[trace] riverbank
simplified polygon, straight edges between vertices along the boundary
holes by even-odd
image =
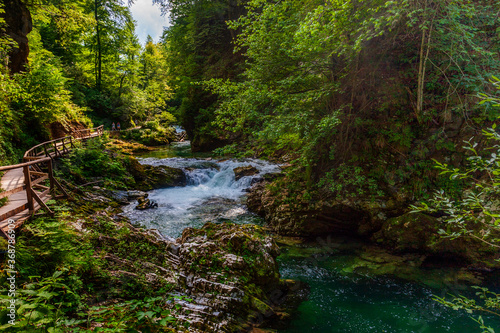
[[[141,166],[134,158],[125,156],[108,142],[96,142],[86,148],[78,149],[59,165],[59,170],[72,182],[65,182],[66,189],[72,192],[72,200],[48,203],[56,212],[56,217],[37,217],[19,229],[16,245],[18,293],[16,297],[17,316],[16,325],[8,326],[5,310],[1,315],[2,327],[21,332],[72,331],[119,331],[184,332],[235,332],[262,325],[269,321],[277,322],[286,317],[287,294],[296,289],[293,281],[280,281],[276,258],[278,250],[272,239],[260,227],[220,224],[215,228],[209,224],[200,229],[187,228],[177,240],[134,225],[120,214],[123,202],[115,195],[130,185],[145,190],[161,187],[180,185],[177,169],[165,167]],[[4,253],[2,279],[5,283],[6,252]],[[124,172],[116,176],[115,171]]]
[[[417,253],[396,253],[362,238],[324,234],[313,238],[272,236],[263,220],[247,210],[244,193],[256,182],[262,184],[262,179],[276,179],[279,169],[267,162],[255,160],[218,160],[205,156],[195,159],[185,143],[159,150],[143,150],[141,161],[120,152],[115,142],[105,147],[97,146],[78,153],[59,168],[74,180],[64,185],[75,194],[72,202],[58,202],[56,219],[39,218],[26,225],[19,238],[22,267],[19,282],[28,291],[20,294],[21,316],[32,318],[28,327],[51,327],[78,331],[135,329],[157,331],[231,332],[270,329],[288,333],[314,329],[324,332],[372,332],[373,327],[390,331],[412,331],[416,327],[422,332],[454,332],[456,327],[477,327],[465,311],[457,312],[446,308],[433,300],[433,295],[443,296],[448,292],[470,292],[470,284],[493,285],[487,272],[464,269],[452,262],[446,267]],[[135,210],[137,192],[128,192],[132,187],[147,190],[148,198],[159,204],[159,208],[142,211]],[[255,168],[253,175],[236,179],[233,169],[250,169]],[[102,162],[101,172],[88,171],[85,166],[100,167],[99,163],[86,162],[89,155]],[[106,173],[110,170],[122,170],[121,176]],[[325,319],[333,315],[339,319],[334,322]],[[51,294],[47,300],[42,293],[48,290]]]
[[[312,327],[328,332],[348,331],[350,321],[346,319],[335,324],[322,320],[332,313],[340,313],[345,317],[343,307],[356,306],[349,313],[357,318],[359,332],[372,332],[366,327],[375,327],[377,309],[388,302],[395,305],[385,311],[386,323],[397,323],[392,326],[387,324],[379,327],[393,327],[388,331],[411,331],[415,320],[426,328],[423,332],[453,332],[446,327],[456,327],[448,323],[453,322],[458,326],[474,328],[476,324],[465,311],[453,311],[434,301],[433,295],[457,294],[464,292],[474,296],[474,290],[469,286],[480,284],[495,288],[494,273],[475,267],[468,267],[459,261],[416,253],[404,253],[357,235],[330,234],[324,233],[311,237],[276,237],[283,253],[278,259],[282,276],[303,281],[311,286],[311,297],[299,306],[300,314],[293,317],[291,328],[283,328],[282,332],[301,332]],[[160,202],[160,208],[144,215],[151,218],[137,218],[137,222],[148,220],[153,221],[153,216],[168,216],[166,226],[156,223],[146,224],[147,227],[164,229],[166,233],[180,233],[177,223],[183,215],[175,213],[173,208],[179,207],[174,198],[185,198],[183,194],[191,193],[188,197],[209,191],[214,196],[223,196],[235,191],[238,199],[224,198],[201,200],[199,204],[187,203],[181,211],[187,213],[186,225],[202,225],[204,220],[231,220],[240,223],[256,223],[266,226],[276,235],[280,232],[261,219],[254,217],[248,212],[242,196],[248,189],[226,173],[224,166],[225,160],[207,159],[206,155],[196,160],[188,152],[187,146],[183,146],[181,150],[184,158],[179,158],[171,148],[147,153],[141,163],[153,165],[175,165],[184,169],[191,179],[191,184],[183,188],[162,189],[151,192],[150,197]],[[341,305],[336,300],[337,291],[332,291],[338,278],[355,291],[358,280],[363,280],[375,290],[381,291],[371,297],[370,306],[360,306],[356,299],[360,295],[355,292],[347,293]],[[275,173],[262,176],[257,175],[254,179],[260,184],[259,179],[280,179]],[[252,163],[249,159],[234,160],[241,165]],[[425,313],[434,308],[437,315],[430,317]],[[290,186],[275,188],[285,193]],[[324,283],[316,283],[323,277],[328,277]],[[396,319],[404,316],[411,318],[406,321]],[[177,157],[167,161],[163,157]],[[398,296],[407,292],[407,298]],[[398,306],[408,310],[398,311]],[[329,262],[323,268],[321,262]],[[393,287],[396,293],[388,292]],[[202,182],[193,180],[204,178]],[[311,218],[310,223],[316,222]]]

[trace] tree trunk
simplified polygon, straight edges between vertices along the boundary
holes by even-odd
[[[32,19],[29,11],[25,4],[19,0],[3,0],[3,8],[5,12],[0,14],[5,20],[6,25],[5,29],[5,33],[11,37],[17,44],[8,51],[8,62],[7,64],[10,70],[11,74],[17,73],[25,71],[25,67],[28,63],[29,48],[27,36],[32,29]]]
[[[126,79],[126,74],[123,74],[120,80],[119,90],[118,97],[119,98],[121,97],[122,93],[123,84],[125,77]]]
[[[96,70],[96,87],[98,91],[101,91],[102,71],[102,52],[100,36],[100,30],[98,14],[99,2],[99,0],[95,0],[95,6],[94,10],[96,23],[96,29],[97,49]]]

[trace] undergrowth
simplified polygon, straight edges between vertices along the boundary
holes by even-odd
[[[115,221],[112,217],[116,212],[102,204],[74,194],[77,200],[64,203],[60,202],[52,208],[56,211],[55,217],[41,217],[33,220],[23,226],[16,239],[16,304],[17,316],[15,325],[8,324],[7,307],[9,300],[7,287],[7,254],[3,250],[0,277],[2,288],[0,292],[0,328],[14,332],[178,332],[176,321],[165,306],[167,300],[165,295],[174,287],[163,280],[149,281],[145,278],[151,269],[141,266],[118,266],[106,259],[109,255],[129,263],[149,261],[168,269],[164,256],[165,248],[125,221]]]

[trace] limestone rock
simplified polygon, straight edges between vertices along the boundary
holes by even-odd
[[[126,205],[130,203],[129,201],[130,199],[126,191],[115,191],[111,190],[106,193],[110,198],[114,200],[118,203],[122,205]]]
[[[250,165],[246,166],[244,166],[238,167],[233,169],[235,176],[235,180],[238,180],[246,176],[252,176],[258,174],[259,170],[257,168]]]
[[[475,239],[466,237],[459,237],[453,240],[446,238],[440,236],[439,231],[444,225],[439,218],[420,213],[408,213],[397,217],[388,219],[383,225],[380,231],[374,234],[372,238],[376,242],[399,252],[417,252],[435,256],[436,260],[458,260],[463,264],[468,262],[478,264],[490,261],[495,254],[495,250],[485,243]]]
[[[127,191],[127,198],[130,200],[139,199],[137,198],[143,197],[147,198],[148,197],[148,193],[142,191],[134,190],[130,190],[132,191]]]
[[[251,225],[216,224],[208,223],[200,229],[186,228],[178,241],[177,257],[179,264],[176,268],[179,278],[179,294],[189,295],[190,302],[179,298],[171,302],[172,313],[177,318],[190,324],[190,328],[198,332],[235,332],[246,331],[271,321],[276,321],[280,318],[288,318],[287,313],[283,314],[281,306],[288,296],[289,292],[296,289],[291,282],[287,283],[281,281],[276,260],[279,250],[275,242],[259,227]]]
[[[266,219],[266,221],[274,231],[281,235],[309,237],[310,236],[320,236],[329,233],[333,233],[351,235],[356,235],[360,222],[369,217],[363,210],[361,210],[342,203],[330,203],[326,201],[317,200],[313,201],[306,197],[305,192],[301,192],[293,195],[293,200],[288,200],[292,194],[282,191],[276,192],[266,186],[266,182],[256,183],[251,190],[247,200],[247,205],[251,211],[255,212]]]
[[[136,200],[138,200],[138,204],[135,208],[135,209],[140,210],[144,210],[152,208],[157,208],[158,206],[158,204],[156,202],[149,199],[145,197],[140,197]]]
[[[127,170],[133,177],[136,184],[135,188],[145,191],[161,188],[180,186],[185,186],[187,183],[187,178],[183,171],[183,170],[166,166],[161,166],[141,165],[134,157],[130,157],[127,162]]]

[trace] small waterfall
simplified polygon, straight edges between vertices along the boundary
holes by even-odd
[[[239,223],[255,223],[257,218],[254,214],[250,213],[241,202],[241,198],[247,189],[251,186],[254,179],[268,173],[280,172],[279,166],[261,160],[249,159],[239,161],[233,160],[216,161],[211,159],[177,158],[160,159],[154,158],[144,158],[139,161],[143,164],[147,164],[156,166],[163,165],[183,169],[188,179],[188,185],[184,187],[177,187],[154,190],[149,193],[149,198],[156,201],[160,207],[156,209],[141,211],[135,210],[135,202],[124,209],[125,214],[134,222],[139,223],[149,228],[154,228],[159,230],[165,235],[172,237],[178,237],[186,227],[200,227],[207,222],[220,222],[228,220]],[[234,168],[250,165],[258,169],[258,174],[251,176],[245,176],[235,181]]]

